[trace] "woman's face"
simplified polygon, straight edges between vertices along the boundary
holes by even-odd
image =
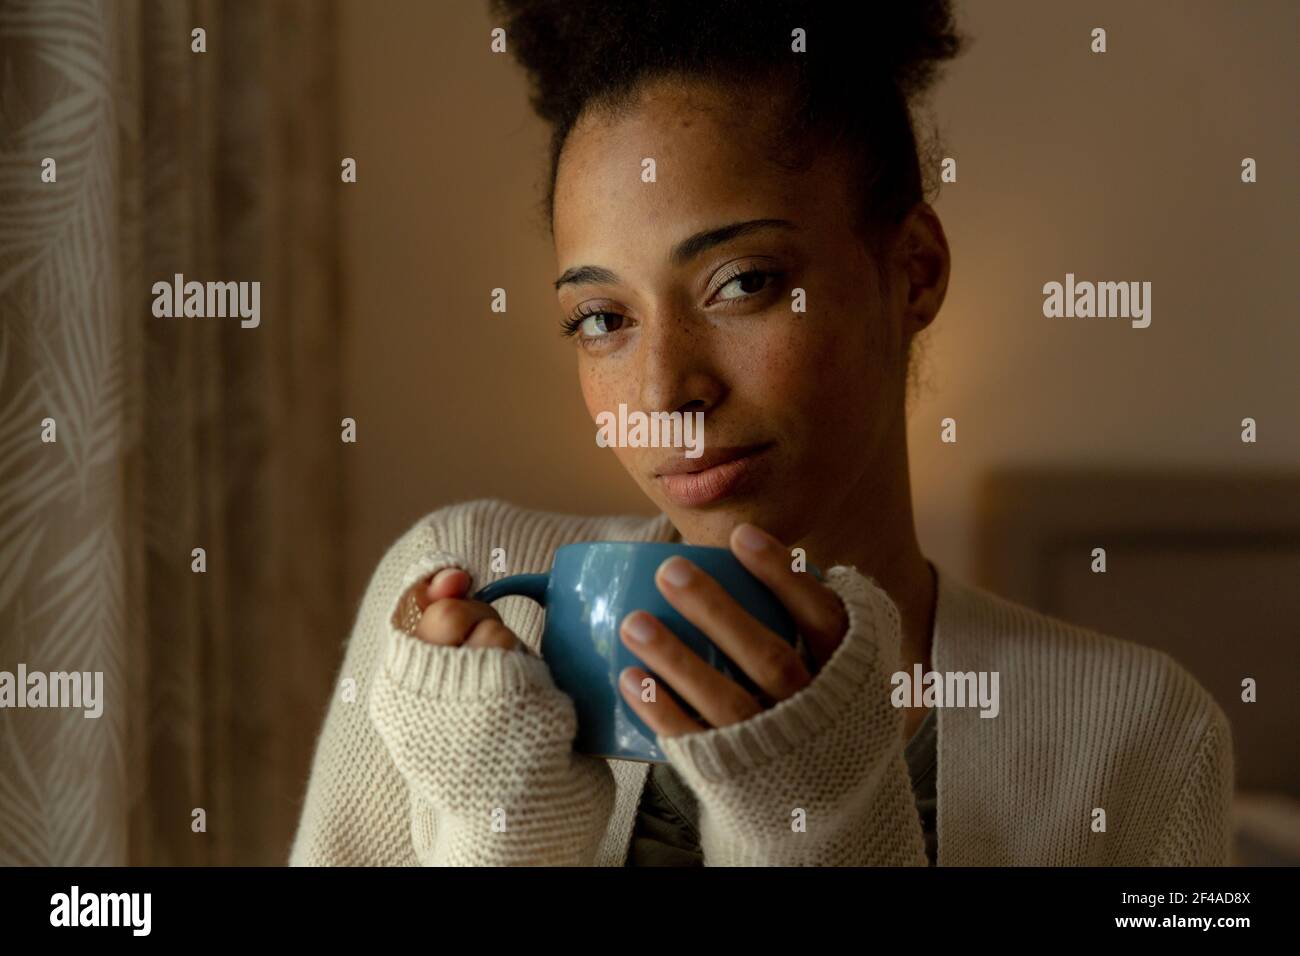
[[[553,227],[560,277],[558,292],[562,318],[579,321],[574,335],[582,391],[594,422],[602,412],[703,412],[703,457],[691,458],[682,447],[614,447],[620,463],[691,544],[725,545],[733,525],[750,520],[788,543],[830,532],[861,489],[885,483],[885,471],[906,468],[902,405],[908,331],[902,304],[886,300],[867,250],[851,229],[855,196],[844,159],[823,155],[798,172],[782,169],[763,156],[771,136],[765,111],[699,83],[660,81],[644,87],[634,107],[616,117],[585,113],[566,142],[557,173]],[[698,470],[695,476],[666,476],[674,467]],[[643,181],[648,158],[654,160],[654,181]],[[733,460],[699,472],[720,458]]]

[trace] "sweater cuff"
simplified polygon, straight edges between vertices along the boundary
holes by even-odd
[[[809,685],[791,697],[740,723],[667,738],[657,735],[658,744],[670,762],[690,775],[713,783],[763,767],[806,744],[837,722],[854,703],[869,694],[889,695],[888,675],[898,669],[901,635],[899,611],[886,593],[870,578],[847,566],[834,566],[826,572],[826,583],[841,599],[849,620],[845,637]]]
[[[413,590],[419,582],[445,568],[454,567],[468,571],[464,558],[447,551],[426,551],[408,566],[401,578],[398,603],[389,622],[387,647],[382,664],[383,676],[399,687],[427,698],[465,700],[555,688],[544,660],[529,653],[495,648],[473,648],[429,644],[414,635],[414,625],[418,620],[418,607],[412,608]]]
[[[492,647],[472,647],[435,645],[391,627],[389,641],[383,664],[383,676],[398,687],[427,698],[464,700],[530,693],[555,687],[544,660],[526,652]]]

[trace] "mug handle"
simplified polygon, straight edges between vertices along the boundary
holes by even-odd
[[[549,573],[529,573],[513,575],[487,584],[472,595],[472,600],[490,603],[503,597],[515,595],[526,597],[546,608],[546,596],[550,578]]]

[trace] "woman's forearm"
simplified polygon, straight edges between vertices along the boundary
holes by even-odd
[[[370,717],[412,794],[415,810],[426,812],[433,830],[419,856],[424,865],[593,865],[613,807],[614,780],[605,762],[571,751],[576,722],[572,702],[552,684],[544,661],[523,651],[432,646],[396,631],[371,695]]]

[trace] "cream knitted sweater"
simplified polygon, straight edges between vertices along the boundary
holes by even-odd
[[[455,565],[472,573],[476,587],[499,576],[489,570],[493,548],[503,548],[510,573],[546,571],[558,545],[587,540],[677,540],[668,517],[576,517],[524,510],[496,499],[444,507],[419,522],[389,550],[369,583],[318,742],[290,862],[294,865],[622,865],[649,765],[577,755],[570,750],[576,722],[570,700],[555,687],[538,652],[544,612],[533,602],[513,596],[493,605],[531,652],[435,647],[410,636],[410,586],[437,568]],[[1069,625],[955,580],[941,566],[931,664],[936,671],[999,671],[1000,713],[983,719],[976,708],[944,708],[938,714],[937,865],[1221,865],[1227,863],[1233,756],[1229,724],[1209,694],[1166,654]],[[706,865],[926,865],[924,844],[903,755],[902,712],[890,705],[890,675],[899,669],[899,618],[894,604],[872,580],[847,567],[834,567],[826,579],[845,604],[851,626],[838,649],[805,690],[743,723],[659,742],[671,764],[699,798],[702,849]],[[1105,810],[1105,832],[1096,829],[1094,808]]]

